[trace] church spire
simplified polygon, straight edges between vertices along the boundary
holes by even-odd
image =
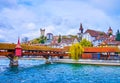
[[[21,48],[20,43],[20,38],[18,36],[18,40],[17,44],[15,48]]]
[[[111,27],[109,27],[108,32],[108,34],[109,36],[113,34],[113,31]]]
[[[20,38],[18,36],[18,43],[16,44],[20,44]]]
[[[83,27],[81,22],[80,24],[80,28],[79,29],[80,33],[83,33]]]

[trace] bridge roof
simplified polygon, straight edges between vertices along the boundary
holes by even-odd
[[[3,43],[0,43],[0,50],[8,50],[6,49],[14,50],[16,45],[16,44]]]
[[[45,46],[39,46],[27,45],[23,44],[21,46],[23,51],[24,50],[35,50],[48,51],[62,51],[62,49],[54,48],[49,47]],[[16,44],[2,43],[0,43],[0,50],[15,50]]]
[[[84,52],[93,52],[97,53],[108,52],[120,52],[120,50],[117,46],[115,47],[84,47]],[[70,46],[69,48],[69,46],[65,47],[64,48],[65,51],[69,51]]]
[[[39,46],[27,45],[23,44],[21,46],[23,51],[24,50],[34,50],[47,51],[54,51],[59,52],[63,51],[66,52],[64,51],[68,52],[70,47],[68,46],[62,49],[58,48],[53,48],[45,46]],[[84,52],[97,52],[95,53],[99,52],[97,53],[102,52],[120,52],[120,49],[117,47],[84,47]],[[15,50],[16,44],[2,43],[0,43],[0,50]]]
[[[84,52],[94,52],[98,53],[107,52],[120,52],[120,49],[117,47],[85,47],[84,50]]]

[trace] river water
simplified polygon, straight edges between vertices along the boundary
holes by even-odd
[[[71,64],[62,64],[58,63],[48,64],[44,64],[45,62],[41,60],[19,60],[19,66],[17,67],[9,67],[9,60],[7,59],[0,59],[0,83],[120,83],[120,66],[105,66],[89,65]]]

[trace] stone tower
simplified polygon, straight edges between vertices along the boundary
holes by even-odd
[[[41,32],[40,36],[44,36],[45,34],[45,29],[40,29],[40,34]]]

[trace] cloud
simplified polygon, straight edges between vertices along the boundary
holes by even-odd
[[[5,42],[5,40],[0,38],[0,42]]]
[[[8,8],[15,8],[17,5],[17,0],[0,0],[0,9],[5,8],[5,7]]]
[[[0,29],[0,42],[5,42],[5,36],[3,35],[4,31]]]
[[[111,14],[109,15],[113,15],[120,14],[120,10],[119,12],[120,8],[119,6],[120,0],[103,0],[105,1],[99,0],[89,0],[89,5],[90,3],[93,7],[97,7],[96,8],[104,11],[105,12]]]
[[[56,27],[51,25],[47,25],[49,26],[41,27],[46,30],[45,33],[45,34],[49,33],[53,33],[54,36],[56,28]]]
[[[4,36],[2,35],[0,35],[0,38],[4,38]]]
[[[65,33],[68,35],[72,35],[70,34],[77,35],[78,31],[77,29],[70,29],[69,32]]]
[[[20,27],[22,27],[29,30],[34,30],[36,28],[36,24],[31,22],[29,23],[22,23],[24,24]]]
[[[14,27],[8,23],[5,23],[1,22],[0,25],[0,29],[14,29]]]
[[[114,32],[119,28],[120,24],[119,25],[120,19],[120,14],[119,3],[118,5],[119,0],[103,0],[105,1],[97,0],[0,0],[0,30],[3,30],[3,28],[5,32],[0,33],[0,35],[4,35],[6,37],[2,38],[6,40],[6,41],[17,42],[14,40],[17,40],[18,36],[25,37],[25,36],[29,37],[29,39],[35,38],[40,36],[40,28],[44,28],[46,29],[46,33],[50,32],[54,34],[55,35],[64,34],[62,35],[71,34],[77,34],[78,32],[80,23],[82,23],[85,31],[87,28],[104,31],[107,31],[109,27],[110,26],[114,28]],[[108,3],[109,1],[109,5]]]
[[[39,37],[40,37],[40,31],[39,30],[37,31],[32,31],[27,33],[21,34],[21,38],[28,37],[29,40]]]

